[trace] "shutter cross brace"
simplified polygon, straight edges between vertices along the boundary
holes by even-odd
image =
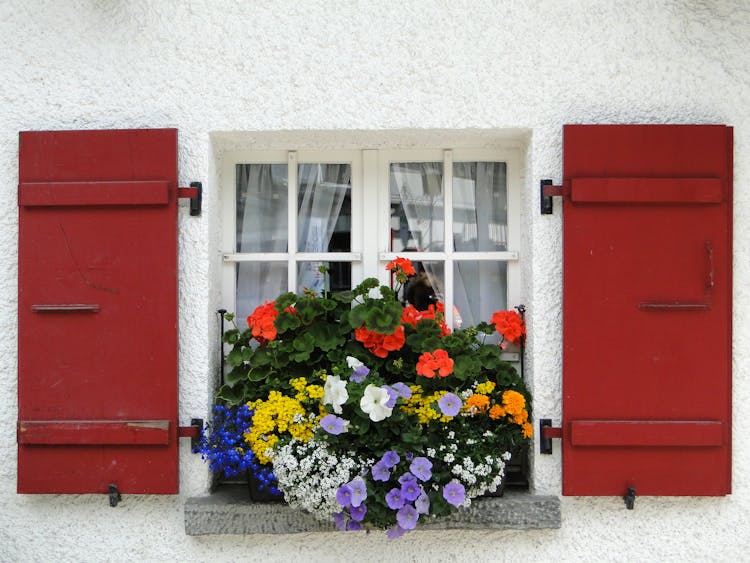
[[[198,447],[201,435],[204,425],[203,419],[199,418],[192,418],[190,422],[190,426],[178,426],[178,437],[183,438],[191,438],[191,450],[194,451]]]
[[[553,454],[552,443],[552,438],[562,438],[562,428],[558,427],[552,427],[552,419],[539,419],[540,452],[542,454]]]
[[[546,215],[553,213],[553,197],[559,197],[569,195],[569,186],[554,186],[552,179],[545,179],[540,181],[540,213]]]
[[[189,187],[178,187],[178,198],[190,198],[190,216],[198,216],[201,214],[202,206],[202,182],[191,182]]]

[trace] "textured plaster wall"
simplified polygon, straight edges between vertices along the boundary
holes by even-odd
[[[750,415],[750,222],[750,62],[746,42],[750,34],[750,5],[744,1],[433,1],[257,1],[0,0],[0,196],[0,335],[0,471],[0,561],[243,560],[381,560],[438,561],[473,560],[747,560],[750,546],[750,446],[741,434]],[[360,147],[429,144],[431,138],[494,145],[508,139],[523,146],[526,155],[523,208],[524,296],[530,312],[529,364],[537,413],[559,420],[561,397],[560,215],[540,217],[536,189],[540,178],[560,179],[563,123],[721,123],[735,126],[733,494],[725,498],[639,498],[635,511],[626,511],[620,498],[562,498],[562,529],[530,532],[423,532],[389,544],[380,534],[186,537],[182,521],[185,498],[206,493],[208,472],[183,443],[181,454],[181,496],[128,498],[113,510],[103,496],[20,496],[15,493],[16,452],[17,132],[35,129],[177,127],[180,133],[180,181],[203,180],[207,188],[200,220],[180,213],[180,420],[185,425],[192,416],[206,416],[216,367],[219,213],[217,161],[224,149],[260,145],[296,148],[301,144]],[[534,482],[538,493],[560,493],[560,453],[534,458]]]

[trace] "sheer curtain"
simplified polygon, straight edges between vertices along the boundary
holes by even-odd
[[[301,164],[299,170],[298,251],[303,252],[327,252],[329,247],[343,203],[351,191],[351,166],[347,164]],[[319,271],[320,262],[301,262],[298,267],[297,288],[309,288],[319,294],[323,292],[325,279]]]
[[[390,191],[392,200],[399,201],[408,226],[408,233],[401,232],[400,237],[404,250],[421,251],[442,251],[444,247],[444,222],[443,167],[441,162],[409,162],[407,163],[392,163],[390,167]],[[442,262],[421,262],[436,298],[443,302],[445,296],[443,279],[445,274]]]
[[[507,246],[507,203],[505,162],[466,162],[453,164],[454,245],[456,252],[467,251],[504,251]],[[483,261],[455,261],[454,301],[463,323],[472,325],[489,320],[489,316],[496,310],[506,308],[507,283],[506,266],[505,262]]]
[[[506,178],[505,163],[494,162],[453,163],[453,242],[456,253],[468,251],[500,251],[506,249],[507,215]],[[391,165],[391,195],[400,198],[411,237],[420,251],[440,250],[444,248],[443,238],[444,224],[441,163],[400,163]],[[505,263],[490,261],[463,261],[455,260],[453,272],[444,272],[441,262],[423,263],[429,281],[438,297],[444,299],[443,275],[454,275],[454,301],[456,326],[472,325],[489,318],[493,311],[506,307],[507,284]]]
[[[255,253],[284,252],[288,251],[288,172],[286,164],[238,164],[237,169],[237,217],[236,250],[240,253]],[[351,166],[347,164],[301,164],[299,168],[298,252],[328,252],[344,200],[350,196]],[[237,263],[236,306],[238,320],[243,319],[258,305],[288,290],[288,262],[258,261]],[[303,262],[298,265],[297,288],[308,287],[318,292],[323,289],[324,278],[317,270],[321,262]]]

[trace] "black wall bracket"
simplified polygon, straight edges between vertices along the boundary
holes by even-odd
[[[178,188],[178,198],[190,198],[190,216],[198,216],[201,214],[202,206],[202,182],[191,182],[189,188]]]
[[[551,186],[554,182],[550,179],[544,179],[540,181],[540,213],[544,215],[553,214],[553,200],[551,195],[544,196],[544,186]]]
[[[562,438],[562,428],[552,426],[552,419],[539,419],[540,454],[553,454],[552,441],[553,438]]]

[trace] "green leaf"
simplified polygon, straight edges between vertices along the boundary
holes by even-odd
[[[246,366],[240,365],[231,370],[225,374],[224,381],[227,386],[233,387],[239,382],[247,379],[248,374],[248,370]]]
[[[240,347],[235,347],[227,354],[226,358],[226,362],[229,366],[234,367],[241,365],[243,362],[243,351]]]

